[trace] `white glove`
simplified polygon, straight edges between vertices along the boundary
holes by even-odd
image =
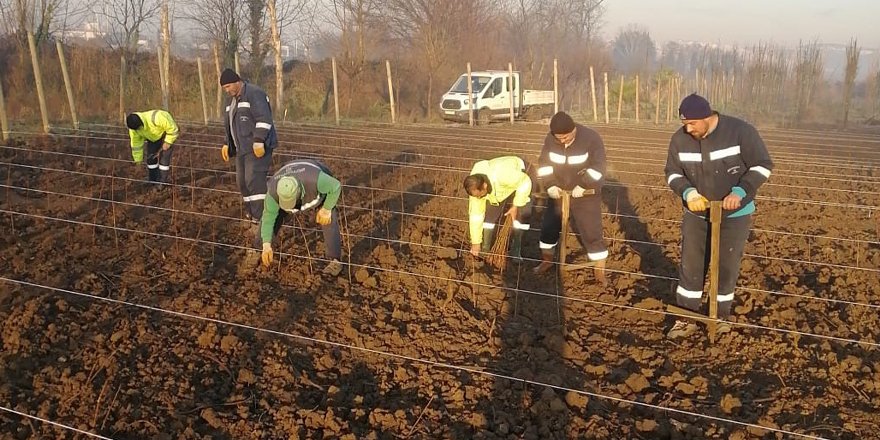
[[[587,190],[583,188],[578,185],[572,191],[571,196],[574,198],[579,198],[584,196]]]
[[[549,197],[553,199],[557,199],[561,198],[562,194],[562,189],[557,186],[552,186],[547,189],[547,193]]]

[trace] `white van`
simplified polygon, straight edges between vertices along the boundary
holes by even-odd
[[[469,108],[473,106],[475,122],[486,124],[493,120],[509,120],[511,89],[513,94],[513,109],[515,118],[534,120],[550,116],[554,107],[555,98],[553,90],[523,90],[521,87],[520,74],[517,70],[513,72],[512,81],[508,71],[497,70],[471,72],[472,97],[468,97],[468,77],[467,73],[461,75],[442,98],[440,105],[441,116],[446,120],[464,122],[469,121]]]

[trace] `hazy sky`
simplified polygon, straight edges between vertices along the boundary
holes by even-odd
[[[647,26],[654,40],[662,46],[663,42],[671,40],[697,41],[744,45],[762,41],[770,41],[786,45],[796,44],[799,39],[810,40],[817,38],[823,43],[847,43],[851,37],[856,37],[863,48],[880,48],[880,0],[739,0],[727,1],[711,0],[693,1],[659,0],[605,0],[606,10],[604,32],[608,39],[613,39],[619,29],[629,24],[641,24]]]

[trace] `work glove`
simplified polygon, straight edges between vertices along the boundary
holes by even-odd
[[[263,142],[254,142],[253,145],[253,150],[256,157],[259,158],[263,157],[265,154],[265,146]]]
[[[163,151],[167,151],[171,148],[171,144],[170,144],[166,142],[164,144],[163,142],[162,149]]]
[[[229,146],[225,144],[221,147],[221,156],[224,162],[228,162],[229,160]]]
[[[686,199],[688,209],[694,212],[701,212],[706,210],[708,206],[709,200],[694,190],[689,193]]]
[[[273,249],[272,248],[271,243],[263,243],[262,248],[262,253],[261,258],[262,262],[265,267],[269,267],[273,261],[274,257]]]
[[[316,222],[320,225],[325,226],[331,224],[331,215],[332,215],[331,211],[325,208],[321,208],[317,213],[316,218]]]
[[[561,198],[562,194],[562,189],[557,186],[552,186],[547,189],[547,193],[549,197],[553,199],[557,199]]]
[[[571,196],[574,198],[578,198],[583,197],[586,193],[586,189],[578,185],[572,191]]]

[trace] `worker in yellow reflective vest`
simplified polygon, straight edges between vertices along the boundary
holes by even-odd
[[[472,255],[479,256],[480,252],[487,253],[492,249],[497,224],[502,212],[513,219],[509,256],[517,260],[521,260],[522,234],[530,228],[529,221],[532,211],[530,196],[532,188],[532,182],[526,171],[525,161],[515,156],[505,156],[488,160],[479,161],[473,167],[470,174],[464,181],[464,186],[469,196],[469,229]],[[509,209],[503,211],[509,203]]]
[[[135,163],[140,164],[144,161],[144,147],[146,144],[146,163],[149,181],[164,184],[169,182],[170,169],[173,150],[172,146],[179,136],[179,128],[170,114],[164,110],[151,110],[147,111],[130,113],[126,119],[126,124],[129,129],[129,134],[131,142],[132,157]],[[159,189],[164,185],[158,185]]]

